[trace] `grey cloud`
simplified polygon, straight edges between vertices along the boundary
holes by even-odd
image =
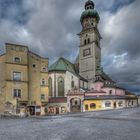
[[[104,14],[102,15],[107,18],[106,23],[102,23],[101,27],[102,29],[101,31],[104,38],[102,42],[102,51],[103,60],[103,65],[105,70],[121,85],[127,88],[127,89],[135,91],[140,92],[140,87],[139,89],[140,81],[140,65],[139,67],[140,59],[140,38],[139,40],[140,34],[140,27],[139,22],[140,24],[139,11],[139,7],[140,3],[139,1],[135,1],[135,2],[128,6],[121,9],[114,15],[108,14],[110,13]],[[127,54],[124,57],[123,54]],[[116,62],[114,62],[115,60],[116,58]]]

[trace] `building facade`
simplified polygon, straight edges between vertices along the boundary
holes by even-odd
[[[69,108],[67,107],[67,103],[68,97],[67,99],[68,94],[71,89],[87,89],[88,87],[88,81],[80,76],[77,72],[75,68],[75,65],[70,62],[67,60],[61,57],[53,64],[49,67],[49,101],[47,106],[47,112],[50,114],[62,114],[68,112]]]
[[[45,105],[48,101],[48,59],[40,56],[30,51],[29,51],[27,46],[18,45],[14,44],[8,44],[7,42],[6,47],[6,53],[1,55],[0,58],[0,78],[1,88],[0,86],[1,95],[0,95],[3,99],[3,105],[4,107],[13,106],[13,111],[18,108],[19,109],[23,107],[29,107],[29,110],[31,114],[35,114],[36,111],[36,107],[38,107],[38,111],[39,113],[44,104]]]

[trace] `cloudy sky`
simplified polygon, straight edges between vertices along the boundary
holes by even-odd
[[[55,61],[59,57],[64,57],[68,59],[73,62],[78,54],[79,39],[77,35],[81,30],[80,20],[80,16],[84,8],[84,4],[86,0],[0,0],[0,53],[4,53],[4,43],[14,43],[19,44],[28,45],[30,50],[35,52],[45,57],[49,57],[51,63]],[[126,88],[135,92],[140,93],[140,0],[94,0],[95,5],[95,9],[99,12],[101,19],[99,25],[99,30],[103,38],[101,42],[102,54],[102,64],[104,71],[112,77],[120,85]]]

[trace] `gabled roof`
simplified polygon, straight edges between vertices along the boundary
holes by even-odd
[[[68,71],[74,74],[76,74],[74,64],[73,64],[67,60],[61,57],[56,61],[56,62],[49,67],[49,71]]]

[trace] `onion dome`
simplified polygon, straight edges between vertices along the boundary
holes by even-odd
[[[93,1],[89,0],[85,3],[85,10],[88,6],[92,6],[93,10],[94,9],[94,5]]]
[[[88,0],[85,4],[85,10],[82,14],[80,19],[81,23],[82,23],[85,18],[96,18],[97,22],[99,22],[100,18],[98,13],[95,9],[94,11],[94,3],[90,0]]]

